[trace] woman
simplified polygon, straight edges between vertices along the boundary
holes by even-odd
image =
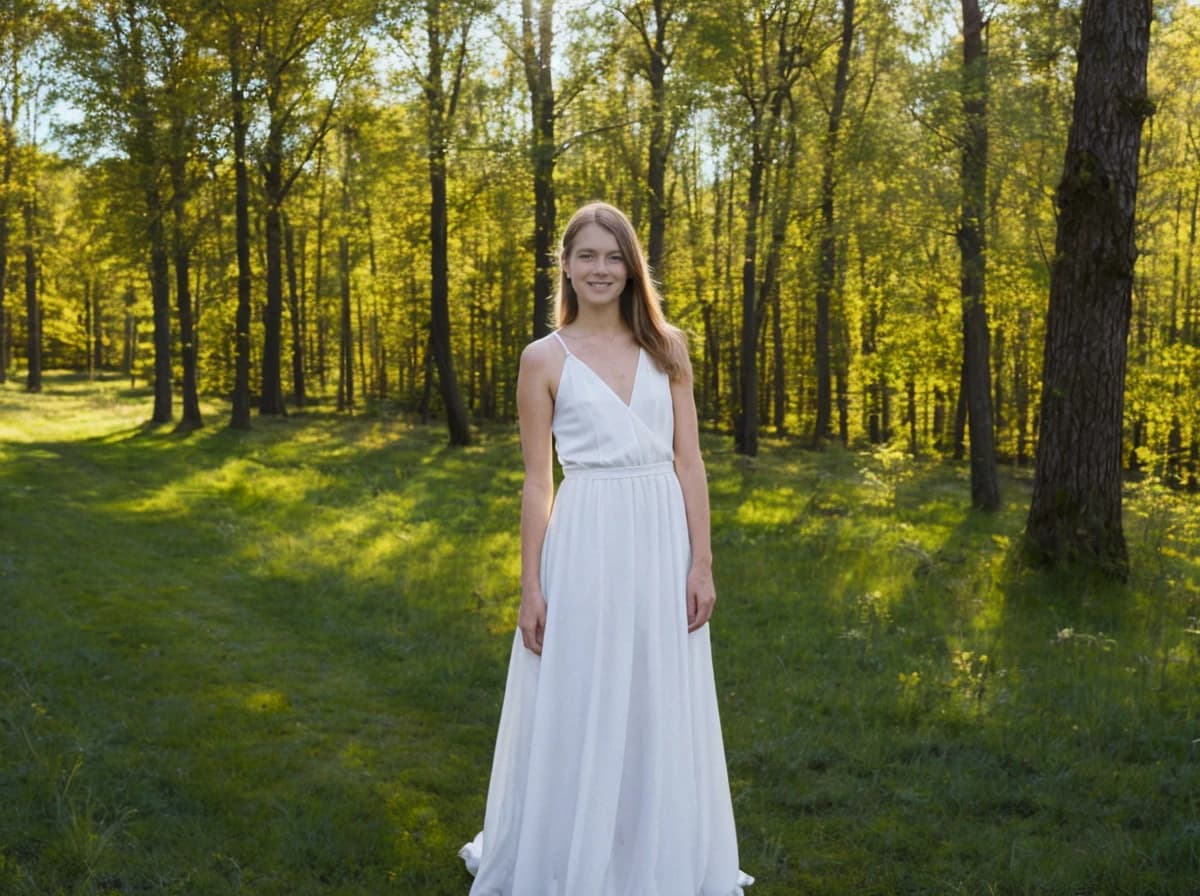
[[[614,207],[596,202],[576,211],[562,237],[557,331],[529,345],[522,354],[517,391],[525,475],[521,517],[522,593],[482,832],[459,853],[476,877],[471,896],[740,896],[752,879],[738,871],[737,848],[706,626],[714,606],[707,488],[685,340],[663,317],[660,300],[630,221]],[[556,499],[553,494],[552,435],[565,476]]]

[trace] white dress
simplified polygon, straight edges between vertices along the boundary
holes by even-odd
[[[524,648],[519,630],[514,638],[482,832],[459,852],[475,877],[470,896],[740,896],[753,879],[739,871],[736,838],[714,682],[708,625],[689,635],[686,617],[686,580],[691,554],[683,498],[673,466],[673,410],[668,377],[640,350],[630,405],[558,340],[566,353],[551,424],[564,477],[556,497],[543,545],[540,573],[548,610],[541,658]]]

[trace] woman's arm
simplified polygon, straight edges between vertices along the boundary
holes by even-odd
[[[698,419],[693,390],[690,362],[683,373],[671,386],[674,414],[674,461],[684,500],[691,551],[691,564],[687,578],[687,604],[689,632],[695,632],[709,621],[716,598],[712,567],[709,496],[705,468],[700,449]]]
[[[547,609],[540,579],[541,552],[552,506],[553,496],[551,424],[553,414],[552,369],[557,366],[553,347],[540,340],[527,346],[521,356],[517,386],[517,399],[524,472],[521,507],[521,600],[518,623],[525,647],[537,654],[541,655]]]

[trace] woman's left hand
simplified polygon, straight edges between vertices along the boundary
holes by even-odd
[[[697,566],[693,566],[689,571],[687,579],[688,632],[693,632],[704,626],[711,617],[716,598],[714,582],[711,569]]]

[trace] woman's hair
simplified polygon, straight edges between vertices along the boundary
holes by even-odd
[[[621,210],[602,202],[592,202],[578,209],[570,220],[563,234],[560,249],[560,262],[567,258],[581,229],[590,223],[605,228],[615,238],[628,274],[628,279],[621,293],[619,306],[622,319],[630,328],[636,341],[672,380],[677,380],[687,368],[687,346],[683,333],[667,322],[662,310],[662,298],[656,286],[632,224]],[[578,295],[561,265],[556,301],[556,326],[563,327],[576,319],[579,307]]]

